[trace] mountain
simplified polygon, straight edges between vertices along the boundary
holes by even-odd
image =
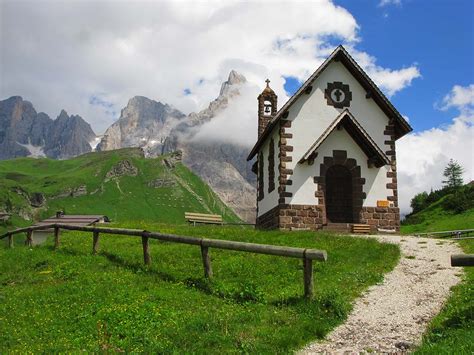
[[[168,223],[184,223],[184,211],[221,214],[225,221],[239,222],[238,217],[227,207],[205,183],[182,164],[180,154],[176,153],[164,155],[157,158],[145,158],[140,148],[130,148],[110,151],[85,154],[69,160],[36,159],[22,158],[0,161],[0,212],[12,213],[12,223],[16,225],[28,224],[35,220],[54,215],[55,211],[62,209],[68,214],[104,214],[114,221],[148,221]]]
[[[14,96],[0,102],[0,160],[18,157],[48,157],[58,159],[63,159],[90,152],[92,148],[90,144],[96,137],[89,124],[79,116],[70,116],[63,110],[55,121],[44,113],[37,113],[32,104],[18,96]]]
[[[183,163],[210,185],[223,201],[244,219],[248,221],[255,221],[255,191],[256,177],[251,171],[251,164],[247,163],[246,159],[249,147],[239,145],[223,141],[207,141],[194,139],[203,125],[211,121],[218,115],[225,115],[230,101],[239,96],[241,87],[247,83],[246,78],[235,71],[231,71],[227,80],[223,83],[218,97],[210,103],[208,107],[199,112],[190,114],[186,116],[171,106],[143,97],[138,96],[131,99],[128,104],[122,111],[120,118],[107,130],[97,149],[102,151],[128,147],[141,147],[147,156],[152,157],[180,150],[183,154]]]
[[[129,100],[128,104],[121,112],[120,118],[106,130],[102,139],[97,147],[97,151],[103,151],[131,147],[141,147],[145,149],[156,149],[161,152],[162,147],[165,140],[169,135],[172,129],[182,121],[187,116],[170,106],[141,96],[137,96]]]

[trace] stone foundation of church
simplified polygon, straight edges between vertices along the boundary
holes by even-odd
[[[257,218],[256,227],[262,229],[278,229],[287,230],[302,229],[317,230],[322,228],[325,218],[325,213],[324,206],[314,205],[297,205],[281,204]]]
[[[400,231],[400,213],[398,207],[362,207],[359,219],[359,223],[364,224],[370,225],[372,230],[375,231],[379,228],[384,229],[391,229],[396,231]]]
[[[256,228],[261,229],[278,229],[279,227],[279,206],[276,206],[262,215],[261,216],[257,216],[256,221]]]
[[[260,229],[272,229],[293,230],[297,229],[316,230],[321,229],[326,222],[324,205],[296,205],[282,204],[275,207],[262,215],[257,217],[256,223],[256,227]],[[400,215],[399,208],[393,207],[362,207],[359,217],[359,221],[353,223],[367,224],[371,226],[371,230],[376,232],[377,228],[394,230],[398,232],[400,229]]]

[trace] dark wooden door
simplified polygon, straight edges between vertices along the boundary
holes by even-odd
[[[326,177],[326,191],[325,195],[326,203],[326,214],[328,222],[337,223],[349,223],[353,222],[353,207],[352,184],[352,176],[349,170],[345,167],[341,165],[334,165],[327,170]]]

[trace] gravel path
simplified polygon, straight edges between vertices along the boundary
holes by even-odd
[[[323,342],[312,343],[302,350],[301,354],[320,353],[344,353],[348,354],[371,351],[388,353],[395,352],[400,353],[420,343],[423,334],[431,318],[439,312],[449,293],[450,288],[459,282],[462,274],[462,268],[454,268],[450,266],[450,255],[462,252],[455,242],[424,238],[392,236],[372,236],[383,242],[398,243],[402,253],[399,264],[389,273],[385,277],[383,283],[370,287],[356,302],[353,309],[346,322],[331,332]]]

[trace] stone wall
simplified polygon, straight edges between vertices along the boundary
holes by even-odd
[[[297,205],[281,204],[257,218],[256,224],[257,228],[264,229],[281,229],[285,230],[298,229],[305,229],[316,230],[321,229],[323,223],[324,209],[322,206],[304,205]]]
[[[282,204],[280,206],[279,215],[280,229],[290,230],[291,229],[305,229],[316,230],[321,229],[325,213],[324,206],[312,205],[296,205]]]
[[[277,206],[260,216],[257,216],[256,221],[256,228],[261,229],[278,229],[279,227],[279,206]]]
[[[360,213],[360,223],[370,225],[372,230],[374,231],[378,228],[387,229],[392,229],[398,231],[400,230],[400,213],[398,207],[363,207]]]

